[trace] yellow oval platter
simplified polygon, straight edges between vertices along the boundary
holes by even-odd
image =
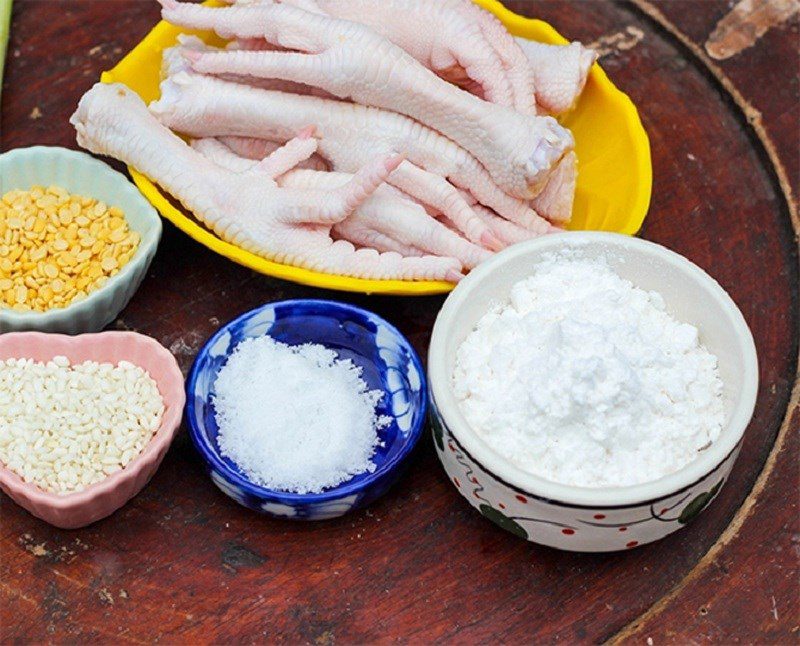
[[[579,169],[573,215],[569,228],[576,230],[601,230],[632,234],[639,230],[649,207],[652,183],[652,171],[649,141],[636,109],[628,96],[616,88],[599,65],[595,64],[591,70],[586,87],[576,107],[561,120],[575,135]],[[400,295],[420,295],[444,293],[453,289],[451,283],[427,281],[369,280],[321,273],[273,262],[222,240],[172,204],[156,185],[133,168],[129,168],[134,181],[143,194],[165,218],[194,239],[215,252],[256,271],[274,277],[316,287],[353,292]],[[177,36],[186,31],[162,21],[111,70],[103,73],[102,82],[122,82],[135,91],[147,102],[158,99],[162,51],[176,43]],[[568,42],[547,23],[513,14],[497,0],[474,0],[481,6],[496,15],[513,35],[551,44],[563,44]],[[197,34],[209,44],[223,44],[216,36],[205,32]]]

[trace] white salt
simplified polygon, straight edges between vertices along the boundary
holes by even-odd
[[[265,336],[245,340],[236,347],[218,374],[213,400],[219,432],[218,441],[222,454],[234,461],[252,482],[268,488],[301,493],[318,492],[337,485],[360,473],[375,471],[375,466],[371,459],[379,443],[378,430],[389,423],[389,418],[376,414],[376,406],[384,394],[379,390],[370,391],[361,376],[363,370],[350,360],[339,360],[337,353],[320,345],[290,346]]]
[[[717,439],[724,423],[722,388],[715,357],[699,343],[698,329],[670,316],[660,295],[640,289],[615,274],[605,261],[584,259],[556,254],[532,268],[533,275],[513,286],[508,301],[490,308],[458,349],[452,384],[462,412],[473,430],[500,454],[523,470],[561,483],[589,487],[634,485],[673,473],[696,458],[699,451]]]

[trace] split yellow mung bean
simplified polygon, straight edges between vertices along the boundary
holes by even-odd
[[[140,242],[139,234],[129,229],[122,211],[92,198],[69,194],[64,188],[34,186],[29,191],[12,190],[4,194],[0,203],[0,306],[22,311],[44,311],[69,305],[101,287],[132,258]]]

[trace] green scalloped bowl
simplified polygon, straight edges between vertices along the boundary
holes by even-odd
[[[40,312],[21,312],[0,306],[0,333],[15,331],[36,331],[75,334],[98,331],[114,319],[127,304],[141,283],[154,256],[161,236],[162,224],[157,212],[123,174],[113,170],[106,164],[84,153],[57,147],[36,146],[16,149],[0,155],[0,194],[15,189],[25,190],[34,185],[58,185],[72,193],[96,198],[122,210],[130,228],[140,234],[141,240],[137,250],[129,262],[102,287],[92,292],[85,298],[66,307]]]

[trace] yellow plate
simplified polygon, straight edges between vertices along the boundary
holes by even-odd
[[[652,178],[649,141],[632,100],[614,86],[599,65],[595,64],[590,73],[586,88],[575,109],[561,120],[575,135],[579,171],[571,229],[602,230],[633,234],[640,228],[649,206]],[[170,203],[153,182],[130,167],[133,180],[144,195],[162,215],[191,237],[212,250],[240,264],[267,275],[311,286],[354,292],[402,295],[418,295],[442,293],[452,290],[450,283],[429,281],[366,280],[321,273],[272,262],[220,239]],[[162,21],[115,67],[102,75],[102,82],[122,82],[135,91],[147,102],[158,99],[162,50],[175,44],[177,35],[185,31]],[[496,0],[474,0],[481,6],[495,14],[514,35],[546,43],[561,44],[568,42],[547,23],[522,17],[509,11]],[[213,35],[199,33],[206,42],[217,45],[223,42]]]

